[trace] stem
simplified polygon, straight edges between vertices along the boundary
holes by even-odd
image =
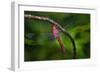
[[[66,33],[66,37],[67,35],[70,39],[72,43],[73,47],[73,59],[76,59],[76,47],[75,42],[71,35],[66,31],[65,30],[65,29],[61,27],[58,23],[51,19],[46,17],[37,16],[28,14],[25,14],[24,16],[25,18],[34,19],[40,20],[47,21],[55,25],[56,25],[57,28],[61,30],[65,35]]]

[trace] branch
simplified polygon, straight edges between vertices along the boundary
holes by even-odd
[[[58,30],[59,29],[70,38],[71,41],[73,46],[73,59],[76,59],[76,49],[75,42],[71,35],[66,31],[65,30],[65,29],[58,24],[58,23],[51,19],[46,17],[37,16],[28,14],[25,14],[24,16],[25,18],[34,19],[40,20],[47,21],[57,26]]]

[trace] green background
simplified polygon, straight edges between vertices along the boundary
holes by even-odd
[[[40,20],[32,19],[25,18],[24,23],[25,27],[24,32],[24,61],[34,61],[51,60],[65,60],[72,59],[73,56],[72,51],[73,53],[73,48],[72,44],[70,40],[64,33],[60,31],[59,34],[60,37],[63,43],[66,50],[66,52],[64,55],[61,51],[61,47],[58,42],[52,35],[51,28],[51,24],[49,22]],[[47,17],[59,23],[66,31],[70,33],[70,34],[73,38],[75,42],[76,46],[76,49],[77,59],[83,59],[90,58],[90,14],[76,13],[67,13],[51,12],[43,12],[29,11],[25,11],[24,14],[28,14],[40,16]]]

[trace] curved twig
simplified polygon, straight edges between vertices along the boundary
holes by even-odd
[[[75,42],[71,35],[66,31],[65,30],[65,29],[61,27],[58,23],[51,19],[46,17],[37,16],[28,14],[25,14],[24,17],[27,18],[32,19],[36,19],[40,20],[47,21],[51,23],[56,25],[58,29],[59,29],[70,38],[71,41],[73,46],[73,59],[76,59],[76,47]]]

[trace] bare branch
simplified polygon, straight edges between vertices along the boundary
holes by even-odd
[[[47,21],[57,26],[57,28],[58,28],[63,31],[65,31],[58,23],[51,19],[46,17],[34,16],[36,15],[25,14],[24,16],[25,18],[36,19],[40,20]]]

